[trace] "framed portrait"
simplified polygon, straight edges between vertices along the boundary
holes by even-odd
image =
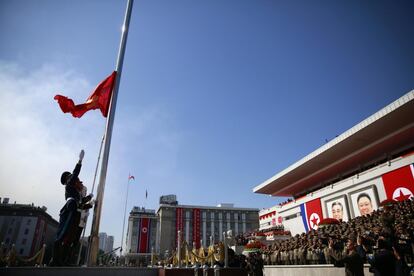
[[[349,212],[347,199],[345,195],[344,195],[331,199],[325,201],[325,205],[327,213],[328,218],[334,218],[338,220],[347,222],[349,219]]]
[[[371,214],[373,211],[378,209],[378,197],[376,189],[374,185],[361,189],[350,193],[351,203],[352,201],[352,207],[355,217],[363,215]]]

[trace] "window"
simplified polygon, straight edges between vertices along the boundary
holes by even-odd
[[[10,238],[7,238],[5,241],[6,245],[7,244],[10,242]]]
[[[27,235],[29,233],[29,229],[27,227],[24,232],[24,235]]]
[[[27,239],[23,239],[22,241],[22,245],[25,245],[27,241]]]
[[[8,230],[8,234],[11,234],[12,230],[12,228],[9,228]]]
[[[31,219],[28,219],[27,221],[27,225],[30,225],[31,223]]]
[[[22,247],[19,251],[19,254],[22,255],[24,251],[24,249]]]

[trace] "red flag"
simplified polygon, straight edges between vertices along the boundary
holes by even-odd
[[[130,179],[135,180],[134,176],[133,175],[129,175],[128,180],[132,180]]]
[[[73,117],[79,118],[83,116],[83,114],[90,110],[100,109],[103,116],[107,117],[109,105],[116,76],[116,71],[115,71],[99,84],[88,98],[85,103],[77,105],[74,104],[73,100],[65,96],[60,95],[56,95],[54,98],[58,103],[61,109],[65,113],[71,113]]]
[[[382,178],[387,197],[387,199],[392,199],[398,201],[403,201],[413,197],[414,191],[414,169],[413,164],[400,168],[382,175]]]

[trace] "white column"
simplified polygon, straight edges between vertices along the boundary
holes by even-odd
[[[226,214],[227,226],[227,231],[230,230],[231,230],[231,217],[230,213],[228,213]]]
[[[242,215],[242,223],[243,233],[246,233],[246,215],[244,212]]]
[[[160,252],[160,225],[159,220],[157,217],[156,230],[156,241],[155,252],[161,253]]]
[[[130,217],[128,220],[128,224],[126,240],[126,247],[123,253],[124,254],[130,253],[131,248],[132,244],[132,241],[134,237],[132,237],[133,227],[133,218]]]
[[[238,213],[235,213],[234,216],[234,226],[235,224],[234,231],[234,235],[238,235],[239,231],[238,226]]]
[[[223,214],[221,213],[219,213],[219,238],[221,242],[223,240],[222,236],[223,230]]]
[[[185,222],[186,226],[185,224],[185,239],[188,245],[189,241],[189,225],[190,227],[189,222],[190,224],[189,218],[190,214],[189,216],[189,211],[186,211]]]
[[[211,223],[211,234],[214,238],[214,233],[215,235],[214,230],[215,230],[214,225],[214,218],[215,220],[214,214],[212,211],[210,215]]]

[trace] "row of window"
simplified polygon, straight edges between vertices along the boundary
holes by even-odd
[[[32,220],[30,219],[29,218],[26,222],[26,224],[27,226],[31,224],[32,224]],[[10,225],[13,225],[16,221],[15,217],[14,219],[13,217],[10,223]]]
[[[7,234],[11,234],[13,230],[14,229],[10,227],[8,230]],[[24,232],[24,235],[27,235],[29,233],[29,229],[27,227]]]
[[[27,239],[26,238],[22,239],[22,240],[21,244],[24,245],[27,243]],[[10,237],[6,238],[5,243],[7,246],[10,242],[10,238],[8,238]]]

